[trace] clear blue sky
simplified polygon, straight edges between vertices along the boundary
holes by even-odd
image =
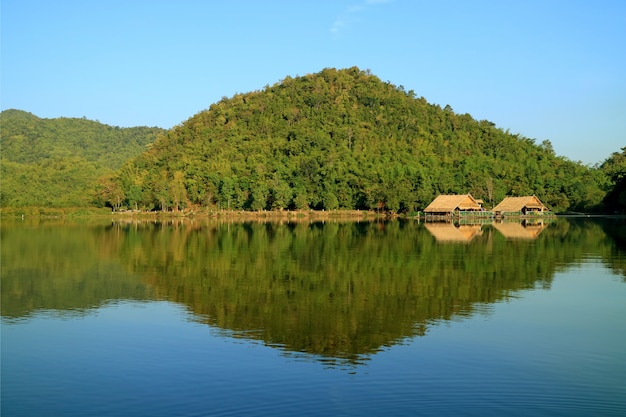
[[[1,108],[21,109],[42,117],[85,117],[115,126],[157,126],[168,128],[180,123],[224,97],[264,88],[290,76],[319,72],[325,67],[344,68],[356,66],[444,107],[447,103],[458,113],[468,113],[478,120],[487,119],[502,128],[538,141],[550,140],[557,154],[587,164],[596,164],[626,145],[626,0],[526,0],[522,1],[440,0],[239,0],[1,0]]]

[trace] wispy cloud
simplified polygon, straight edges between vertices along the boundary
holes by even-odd
[[[345,23],[343,19],[340,18],[335,20],[330,30],[330,31],[332,34],[336,34],[340,33],[342,29],[345,25]]]
[[[356,20],[359,13],[371,7],[378,5],[391,3],[396,0],[362,0],[362,2],[348,7],[333,23],[330,29],[331,34],[336,36],[340,34]]]

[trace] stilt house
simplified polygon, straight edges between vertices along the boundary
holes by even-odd
[[[469,194],[464,194],[462,195],[440,195],[427,206],[424,210],[425,216],[446,217],[450,217],[455,214],[459,214],[462,212],[475,212],[482,211],[483,209],[480,203]]]
[[[505,199],[492,209],[496,216],[513,215],[523,216],[531,214],[543,214],[551,211],[534,195],[533,196],[513,197],[506,197]]]

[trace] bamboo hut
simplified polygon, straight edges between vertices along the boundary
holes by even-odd
[[[424,210],[426,218],[449,218],[456,214],[460,216],[463,213],[475,213],[484,211],[481,204],[469,194],[464,194],[462,195],[440,195],[427,206]]]
[[[549,213],[550,210],[535,196],[511,197],[507,197],[492,209],[496,216],[502,217],[507,215],[518,216],[534,215],[539,214]]]

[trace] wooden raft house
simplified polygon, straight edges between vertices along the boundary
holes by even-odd
[[[506,197],[496,206],[492,210],[497,218],[500,218],[508,216],[529,216],[550,214],[550,210],[535,196],[510,197]]]
[[[428,220],[450,220],[456,217],[461,217],[465,215],[479,215],[485,212],[481,204],[469,194],[464,194],[462,195],[440,195],[434,200],[424,209],[425,219]]]

